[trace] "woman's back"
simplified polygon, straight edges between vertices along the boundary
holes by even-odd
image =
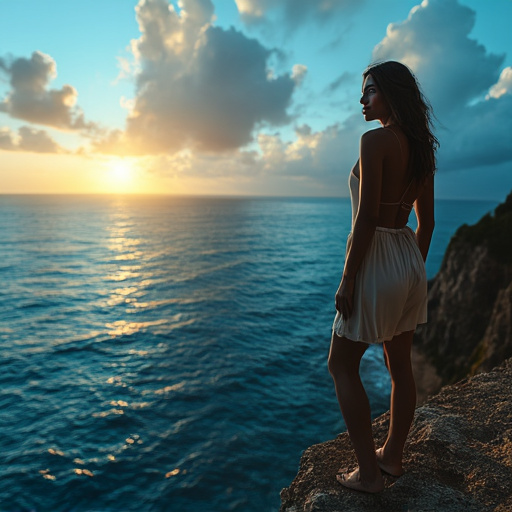
[[[380,204],[377,225],[388,228],[403,228],[407,223],[410,211],[419,191],[418,187],[408,171],[410,154],[409,143],[408,139],[399,127],[395,126],[378,129],[380,137],[385,138],[386,149],[382,164],[382,174]],[[359,160],[353,170],[354,177],[360,179],[360,166]]]

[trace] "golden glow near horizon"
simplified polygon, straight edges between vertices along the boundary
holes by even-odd
[[[105,185],[108,191],[112,193],[126,193],[135,192],[137,188],[137,181],[136,177],[137,171],[137,163],[134,159],[122,158],[113,158],[104,164],[105,172]]]
[[[135,0],[127,10],[123,2],[81,1],[81,31],[68,16],[68,2],[27,0],[10,3],[0,19],[3,41],[0,58],[0,194],[104,194],[349,196],[344,172],[351,169],[357,158],[360,135],[374,127],[366,124],[360,112],[360,76],[371,54],[373,62],[392,57],[412,67],[434,109],[441,146],[438,163],[439,172],[437,194],[445,197],[501,199],[512,186],[512,153],[502,137],[511,127],[512,63],[509,24],[512,14],[512,0],[431,2],[418,0],[350,2],[334,1],[304,2],[304,15],[298,16],[282,6],[290,2],[202,0]],[[86,33],[87,62],[77,57],[83,50]],[[435,32],[437,45],[424,44]],[[482,188],[481,175],[493,174]],[[444,72],[457,62],[457,73]],[[275,57],[276,53],[294,56],[283,60]],[[485,131],[474,119],[485,119]],[[456,133],[457,144],[449,143]]]
[[[126,183],[130,182],[132,178],[133,168],[131,163],[125,160],[121,160],[119,161],[115,161],[110,164],[112,172],[114,178],[117,182]]]

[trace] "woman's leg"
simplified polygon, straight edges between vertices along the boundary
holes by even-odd
[[[366,344],[352,341],[333,334],[328,363],[329,370],[333,378],[337,397],[358,462],[360,468],[352,474],[341,476],[339,480],[343,485],[359,490],[369,492],[377,492],[383,489],[383,481],[377,462],[371,424],[371,413],[368,399],[359,375],[359,368],[361,359],[367,348]]]
[[[395,476],[399,476],[403,472],[402,465],[403,452],[408,433],[413,420],[416,403],[416,391],[411,362],[411,351],[414,331],[409,331],[399,335],[388,341],[384,342],[384,356],[391,378],[392,387],[391,392],[390,417],[390,424],[387,438],[382,448],[377,451],[377,456],[381,469]]]

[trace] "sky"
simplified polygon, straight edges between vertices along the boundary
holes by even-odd
[[[370,63],[381,60],[399,60],[413,69],[436,115],[435,131],[440,143],[435,190],[438,198],[503,200],[512,189],[512,11],[512,0],[323,0],[49,0],[0,0],[0,193],[129,193],[207,195],[348,196],[347,175],[357,158],[360,135],[379,124],[364,122],[361,112],[361,74]]]

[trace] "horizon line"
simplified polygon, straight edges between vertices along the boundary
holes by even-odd
[[[103,197],[156,197],[189,198],[206,199],[210,198],[215,199],[350,199],[350,196],[332,195],[293,195],[235,194],[191,194],[146,192],[142,193],[91,192],[0,192],[0,197],[9,196],[90,196]],[[505,200],[494,198],[472,198],[438,197],[434,200],[449,201],[470,201],[493,202],[500,202]]]

